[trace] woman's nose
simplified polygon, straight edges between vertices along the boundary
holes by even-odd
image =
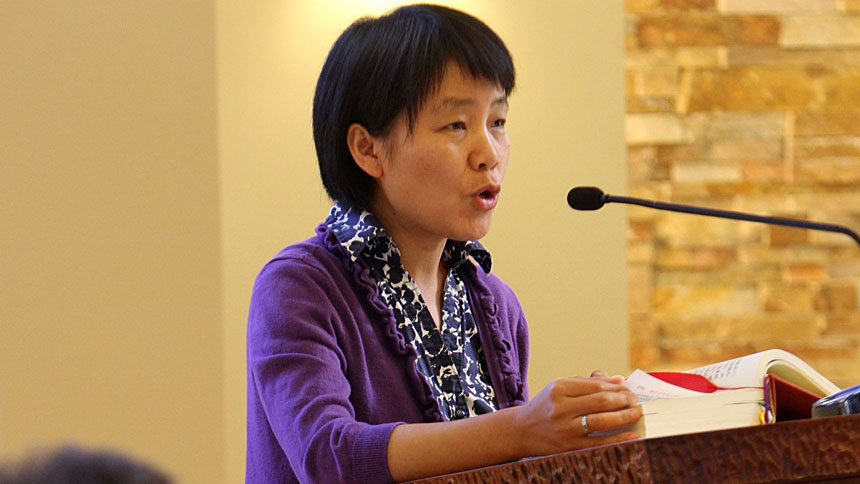
[[[497,146],[497,142],[489,131],[486,129],[476,135],[475,143],[469,157],[469,162],[472,168],[478,170],[488,170],[493,168],[500,162],[500,154]]]

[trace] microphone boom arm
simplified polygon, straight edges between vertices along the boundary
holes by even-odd
[[[604,193],[601,198],[604,203],[620,203],[638,205],[652,208],[684,213],[739,220],[757,222],[774,225],[779,225],[800,228],[810,228],[825,231],[845,234],[851,237],[860,245],[860,235],[848,228],[843,226],[780,217],[762,216],[731,211],[681,205],[663,202],[653,201],[623,196],[616,196]]]

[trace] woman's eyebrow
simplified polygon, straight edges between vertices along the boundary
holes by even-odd
[[[477,104],[476,99],[470,98],[449,97],[441,100],[432,108],[436,112],[445,110],[456,109],[464,107],[469,107]],[[508,99],[506,95],[502,95],[492,102],[492,106],[503,105],[507,106],[508,102]]]

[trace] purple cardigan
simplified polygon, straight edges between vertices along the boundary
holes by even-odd
[[[392,481],[387,460],[388,439],[397,424],[442,421],[442,416],[430,388],[416,367],[416,353],[396,329],[394,317],[382,300],[365,264],[360,261],[354,263],[322,224],[313,238],[286,248],[262,268],[252,294],[247,334],[248,400],[246,483],[372,483]],[[528,332],[523,312],[512,290],[496,276],[477,269],[475,264],[462,264],[460,271],[468,290],[490,376],[500,409],[527,402]]]

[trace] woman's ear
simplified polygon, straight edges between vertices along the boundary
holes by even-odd
[[[356,123],[354,123],[349,126],[347,133],[347,144],[353,158],[358,166],[371,177],[378,178],[382,176],[382,164],[380,156],[383,149],[382,140],[372,136],[365,127]]]

